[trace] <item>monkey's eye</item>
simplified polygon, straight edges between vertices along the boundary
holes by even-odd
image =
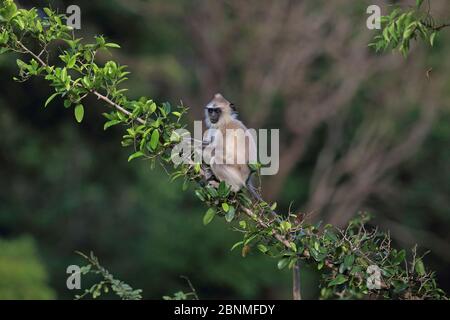
[[[209,114],[213,114],[215,113],[220,114],[221,112],[220,108],[208,108],[208,112]]]

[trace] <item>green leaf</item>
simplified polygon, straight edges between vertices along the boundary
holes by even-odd
[[[205,187],[205,188],[211,196],[211,197],[216,198],[218,197],[218,193],[217,190],[212,187],[208,185],[208,186]]]
[[[75,108],[74,110],[75,118],[78,123],[81,123],[83,119],[84,115],[84,108],[82,104],[78,104]]]
[[[418,259],[415,264],[415,268],[414,266],[416,272],[421,276],[425,275],[426,274],[425,267],[422,260],[420,259]]]
[[[57,95],[59,95],[59,93],[55,93],[51,95],[46,101],[44,107],[48,107],[47,106]]]
[[[228,212],[229,210],[229,205],[226,203],[222,203],[222,210],[223,208],[224,212]]]
[[[157,108],[157,106],[153,101],[150,106],[150,108],[149,113],[151,114],[155,112]]]
[[[257,248],[263,253],[266,253],[268,250],[266,246],[262,244],[258,244]]]
[[[293,268],[298,261],[298,259],[297,258],[293,258],[291,257],[289,261],[288,268],[291,269]]]
[[[76,55],[72,56],[68,61],[67,64],[67,68],[73,68],[76,62]]]
[[[22,69],[27,69],[27,65],[28,66],[25,62],[20,59],[16,59],[16,62],[19,68]]]
[[[132,161],[134,159],[144,156],[144,153],[140,151],[136,152],[130,155],[128,159],[128,162]]]
[[[201,189],[197,189],[196,191],[195,189],[195,193],[198,198],[203,202],[205,201],[204,195],[202,190]]]
[[[15,15],[17,11],[17,7],[13,1],[7,0],[6,1],[2,1],[2,3],[0,9],[0,21],[8,21]]]
[[[208,225],[213,219],[214,218],[216,213],[215,209],[211,208],[209,208],[205,214],[203,218],[203,223],[204,225]]]
[[[433,32],[430,37],[430,45],[433,46],[434,46],[435,39],[437,34],[437,32]]]
[[[239,246],[243,244],[243,241],[240,241],[236,243],[231,247],[230,251],[232,251]]]
[[[251,249],[251,247],[247,245],[244,245],[242,248],[241,253],[242,257],[246,258],[245,257],[247,256]]]
[[[399,264],[405,260],[406,253],[405,250],[400,250],[402,251],[398,252],[396,256],[394,257],[393,262],[394,265],[398,265]]]
[[[277,207],[277,203],[275,201],[270,208],[273,212]]]
[[[286,221],[282,221],[280,224],[280,228],[281,228],[283,232],[286,232],[291,229],[292,226],[290,222]]]
[[[424,0],[416,0],[416,4],[417,8],[420,8],[423,3]]]
[[[289,263],[289,257],[285,257],[285,258],[280,259],[277,264],[278,269],[280,270],[286,267]]]
[[[106,42],[105,47],[114,48],[121,48],[119,44],[115,43],[107,43]]]
[[[345,257],[344,261],[344,265],[346,269],[350,269],[350,268],[353,264],[355,259],[354,255],[349,255]]]
[[[175,131],[173,131],[170,137],[170,142],[180,142],[181,138],[181,136]]]
[[[53,15],[53,11],[46,7],[42,9],[44,10],[44,11],[48,17],[52,16]]]
[[[328,287],[329,287],[342,284],[346,282],[347,281],[347,277],[341,274],[340,273],[337,277],[328,283]]]
[[[231,190],[230,186],[229,186],[223,181],[221,181],[219,185],[217,190],[219,195],[222,197],[228,197],[228,194],[229,196]]]
[[[156,129],[154,130],[153,130],[150,141],[150,146],[152,150],[155,150],[157,147],[159,143],[159,141],[160,135],[158,130]]]
[[[235,213],[235,208],[233,206],[229,206],[229,209],[225,216],[225,220],[228,222],[230,222],[234,219]]]
[[[108,129],[110,127],[118,124],[122,122],[120,120],[114,119],[115,120],[111,120],[105,123],[104,126],[104,130]]]
[[[290,242],[290,246],[293,251],[296,252],[297,252],[297,247],[295,243],[294,242]]]

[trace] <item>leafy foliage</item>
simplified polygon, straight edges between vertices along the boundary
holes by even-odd
[[[166,300],[199,300],[199,298],[197,294],[195,289],[192,284],[188,278],[183,276],[182,278],[184,278],[187,282],[191,290],[192,291],[188,292],[179,291],[173,294],[173,296],[163,296],[163,299]]]
[[[92,285],[89,289],[85,289],[84,293],[75,297],[77,299],[81,299],[89,295],[94,299],[98,297],[103,293],[108,293],[110,289],[119,297],[123,300],[138,300],[142,299],[141,292],[143,291],[139,289],[135,290],[131,286],[120,280],[114,278],[112,274],[100,264],[98,258],[91,252],[89,256],[86,255],[80,252],[77,253],[87,260],[88,264],[80,268],[81,275],[92,274],[99,275],[104,279]]]
[[[351,222],[345,230],[338,230],[331,226],[325,226],[321,231],[320,226],[306,223],[301,215],[289,213],[284,217],[272,215],[277,205],[253,200],[245,190],[235,193],[223,182],[216,187],[204,183],[206,164],[196,163],[192,160],[173,169],[172,179],[183,178],[186,189],[191,181],[197,183],[196,196],[209,207],[202,221],[208,225],[216,216],[222,217],[238,231],[243,234],[243,240],[235,244],[232,249],[240,247],[243,258],[255,248],[268,256],[278,259],[278,269],[291,268],[299,261],[312,265],[322,273],[321,284],[321,298],[360,298],[367,297],[410,299],[415,298],[445,298],[444,292],[437,287],[433,272],[426,271],[421,258],[417,258],[413,250],[412,262],[406,263],[406,252],[391,249],[389,236],[366,227],[367,216],[362,216]],[[121,146],[133,148],[128,160],[141,159],[149,160],[153,168],[158,163],[165,168],[172,165],[170,155],[172,148],[180,139],[175,130],[183,127],[180,121],[187,108],[183,106],[173,108],[169,103],[158,104],[146,96],[132,101],[125,94],[126,89],[119,87],[127,78],[128,72],[115,61],[109,61],[102,65],[96,64],[96,55],[99,50],[118,48],[117,44],[108,42],[103,36],[96,36],[93,43],[83,44],[64,23],[65,17],[45,8],[46,19],[40,19],[35,9],[25,10],[17,8],[12,0],[3,0],[0,10],[0,37],[1,53],[13,51],[30,57],[27,61],[17,60],[19,71],[18,81],[25,81],[33,76],[43,76],[56,91],[45,102],[46,107],[58,96],[63,99],[65,108],[74,108],[75,121],[82,122],[85,108],[83,101],[89,95],[95,96],[114,110],[104,114],[107,120],[104,129],[120,124],[125,130]],[[95,298],[107,284],[122,298],[139,298],[141,293],[113,278],[91,255],[89,264],[82,272],[90,272],[92,267],[105,278],[101,283],[93,286],[84,294],[91,294]],[[367,285],[367,268],[372,265],[378,266],[382,273],[381,289],[370,289]],[[402,39],[403,52],[409,48],[409,40],[423,28],[418,26],[411,29],[413,33]],[[53,62],[48,49],[57,42],[63,53]],[[378,48],[386,48],[385,44],[397,46],[401,43],[390,34]],[[405,17],[409,23],[399,24],[399,28],[409,28],[410,18]]]
[[[30,237],[21,237],[13,240],[0,240],[0,299],[53,299],[55,295],[54,291],[48,286],[48,274],[38,257],[35,243]]]
[[[394,9],[387,15],[381,17],[382,33],[374,37],[374,41],[368,45],[374,48],[377,52],[389,49],[398,49],[405,57],[408,54],[411,41],[419,38],[433,46],[439,31],[446,27],[450,26],[449,24],[442,24],[438,25],[430,14],[429,9],[426,11],[423,10],[424,0],[416,0],[416,6],[410,9],[403,10],[398,7]]]

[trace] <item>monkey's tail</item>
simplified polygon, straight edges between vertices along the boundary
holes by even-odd
[[[257,190],[253,185],[250,179],[246,182],[247,189],[256,201],[265,202],[257,191]],[[278,219],[279,219],[279,215],[275,212],[273,210],[269,210],[272,215]]]

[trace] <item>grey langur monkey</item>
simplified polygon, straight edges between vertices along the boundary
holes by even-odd
[[[205,147],[203,156],[207,155],[211,158],[206,160],[210,165],[212,172],[218,181],[224,181],[230,186],[232,191],[237,192],[243,187],[248,187],[251,170],[248,163],[256,163],[256,145],[251,133],[240,120],[237,119],[237,114],[235,106],[218,93],[213,98],[205,107],[205,122],[208,129],[206,138],[204,142]],[[252,193],[254,192],[253,188],[248,188]]]

